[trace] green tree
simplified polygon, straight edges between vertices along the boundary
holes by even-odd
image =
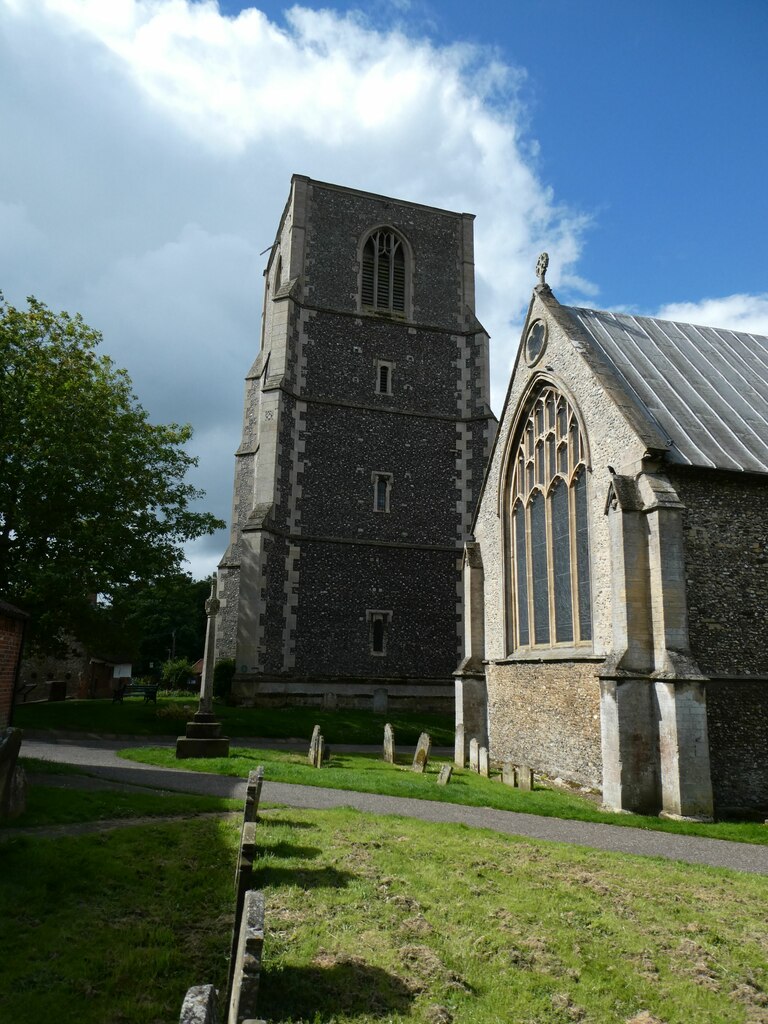
[[[92,598],[98,594],[111,600],[116,589],[131,582],[156,580],[180,570],[183,542],[212,532],[225,524],[207,512],[193,511],[189,505],[203,494],[186,481],[187,471],[198,463],[185,449],[192,435],[189,425],[152,425],[133,392],[129,375],[95,350],[102,337],[78,316],[53,312],[32,297],[26,311],[14,308],[0,298],[0,595],[31,613],[33,646],[54,650],[68,634],[87,642],[99,628],[100,616]]]
[[[172,658],[181,658],[192,663],[203,657],[207,620],[205,602],[210,592],[210,579],[194,581],[189,573],[174,573],[155,581],[140,581],[118,588],[113,595],[111,607],[104,610],[104,619],[115,639],[115,647],[130,653],[133,661],[134,676],[159,673],[163,663]]]

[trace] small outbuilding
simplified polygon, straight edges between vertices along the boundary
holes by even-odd
[[[606,807],[706,819],[717,813],[768,808],[768,394],[768,337],[560,305],[544,279],[545,264],[540,266],[498,432],[464,558],[465,657],[456,674],[457,724],[489,743],[493,759],[526,764],[543,773],[601,789]]]

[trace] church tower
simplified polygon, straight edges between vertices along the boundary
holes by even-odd
[[[448,710],[454,701],[452,675],[462,650],[461,560],[496,425],[489,403],[488,338],[474,311],[473,217],[336,186],[295,175],[266,268],[260,352],[247,377],[242,442],[237,452],[230,545],[220,565],[217,657],[235,657],[234,697],[245,704],[294,703],[386,708],[386,704]]]

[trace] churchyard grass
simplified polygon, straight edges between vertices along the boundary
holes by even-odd
[[[392,723],[399,742],[415,744],[421,731],[428,730],[435,745],[454,746],[453,716],[406,712],[378,715],[365,711],[341,709],[331,710],[312,708],[265,708],[251,709],[231,707],[217,702],[214,706],[215,713],[222,722],[224,734],[235,737],[258,737],[274,739],[308,737],[318,723],[328,743],[380,744],[385,722]],[[107,735],[133,735],[166,736],[184,732],[184,724],[197,710],[198,702],[196,696],[158,695],[157,705],[143,702],[141,698],[128,698],[121,704],[106,700],[68,700],[64,702],[41,702],[18,706],[14,712],[14,725],[22,729],[79,731]]]
[[[70,790],[62,800],[62,788],[34,784],[29,791],[26,811],[19,817],[5,824],[8,829],[144,817],[188,817],[196,815],[240,810],[243,802],[204,796],[181,794],[141,793],[131,794],[109,790]]]
[[[237,825],[214,818],[195,819],[125,828],[86,836],[51,839],[17,836],[0,842],[0,1002],[3,1020],[26,1024],[47,1020],[68,1024],[142,1024],[177,1020],[184,991],[203,979],[222,986],[226,976],[227,929],[231,919],[233,859],[237,836]],[[62,791],[59,798],[67,802],[74,794]]]
[[[501,836],[485,830],[369,815],[346,809],[325,812],[279,809],[260,811],[256,884],[266,893],[266,929],[259,1013],[273,1024],[489,1024],[501,1022],[619,1024],[635,1019],[673,1024],[752,1024],[764,1019],[768,974],[768,927],[764,912],[768,881],[763,877]],[[224,983],[233,900],[232,884],[239,829],[237,821],[198,818],[187,822],[146,824],[97,835],[51,839],[18,837],[0,844],[0,982],[4,1016],[18,1024],[55,1020],[61,1024],[144,1024],[176,1020],[186,987],[204,982]]]
[[[446,802],[661,831],[768,845],[768,827],[758,822],[717,822],[710,824],[664,820],[654,816],[609,813],[600,810],[595,801],[567,791],[539,786],[529,793],[503,785],[497,777],[486,779],[469,770],[455,768],[449,786],[437,786],[436,781],[443,760],[431,760],[425,775],[410,771],[411,755],[400,754],[395,766],[370,755],[334,754],[321,769],[310,767],[304,753],[232,747],[230,758],[193,759],[177,760],[173,748],[144,747],[121,750],[119,756],[144,763],[245,778],[257,765],[264,764],[266,781],[272,781]]]

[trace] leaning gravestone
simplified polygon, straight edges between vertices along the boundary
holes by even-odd
[[[456,725],[455,738],[454,762],[457,767],[464,768],[466,760],[465,733],[463,724]]]
[[[478,773],[489,779],[490,774],[489,767],[489,760],[488,749],[484,746],[479,748],[478,757]]]
[[[518,784],[521,791],[528,792],[532,791],[534,788],[533,771],[528,765],[520,765],[517,770]]]
[[[477,738],[471,738],[469,746],[469,766],[472,771],[479,772],[479,746]]]
[[[443,786],[447,785],[451,778],[453,767],[451,764],[443,764],[438,775],[437,784]]]
[[[515,787],[516,783],[515,769],[511,762],[507,762],[503,764],[502,773],[502,783],[511,787]]]
[[[425,732],[420,735],[414,757],[412,768],[413,771],[423,773],[426,769],[428,762],[431,745],[431,738],[429,734]]]
[[[384,727],[383,756],[385,762],[391,763],[395,763],[396,756],[394,730],[391,724],[387,723]]]
[[[22,730],[10,727],[0,731],[0,821],[16,817],[25,810],[25,778],[17,761],[22,739]]]
[[[308,754],[308,762],[310,766],[317,767],[318,763],[318,757],[317,757],[320,738],[320,728],[319,724],[316,724],[313,729]]]

